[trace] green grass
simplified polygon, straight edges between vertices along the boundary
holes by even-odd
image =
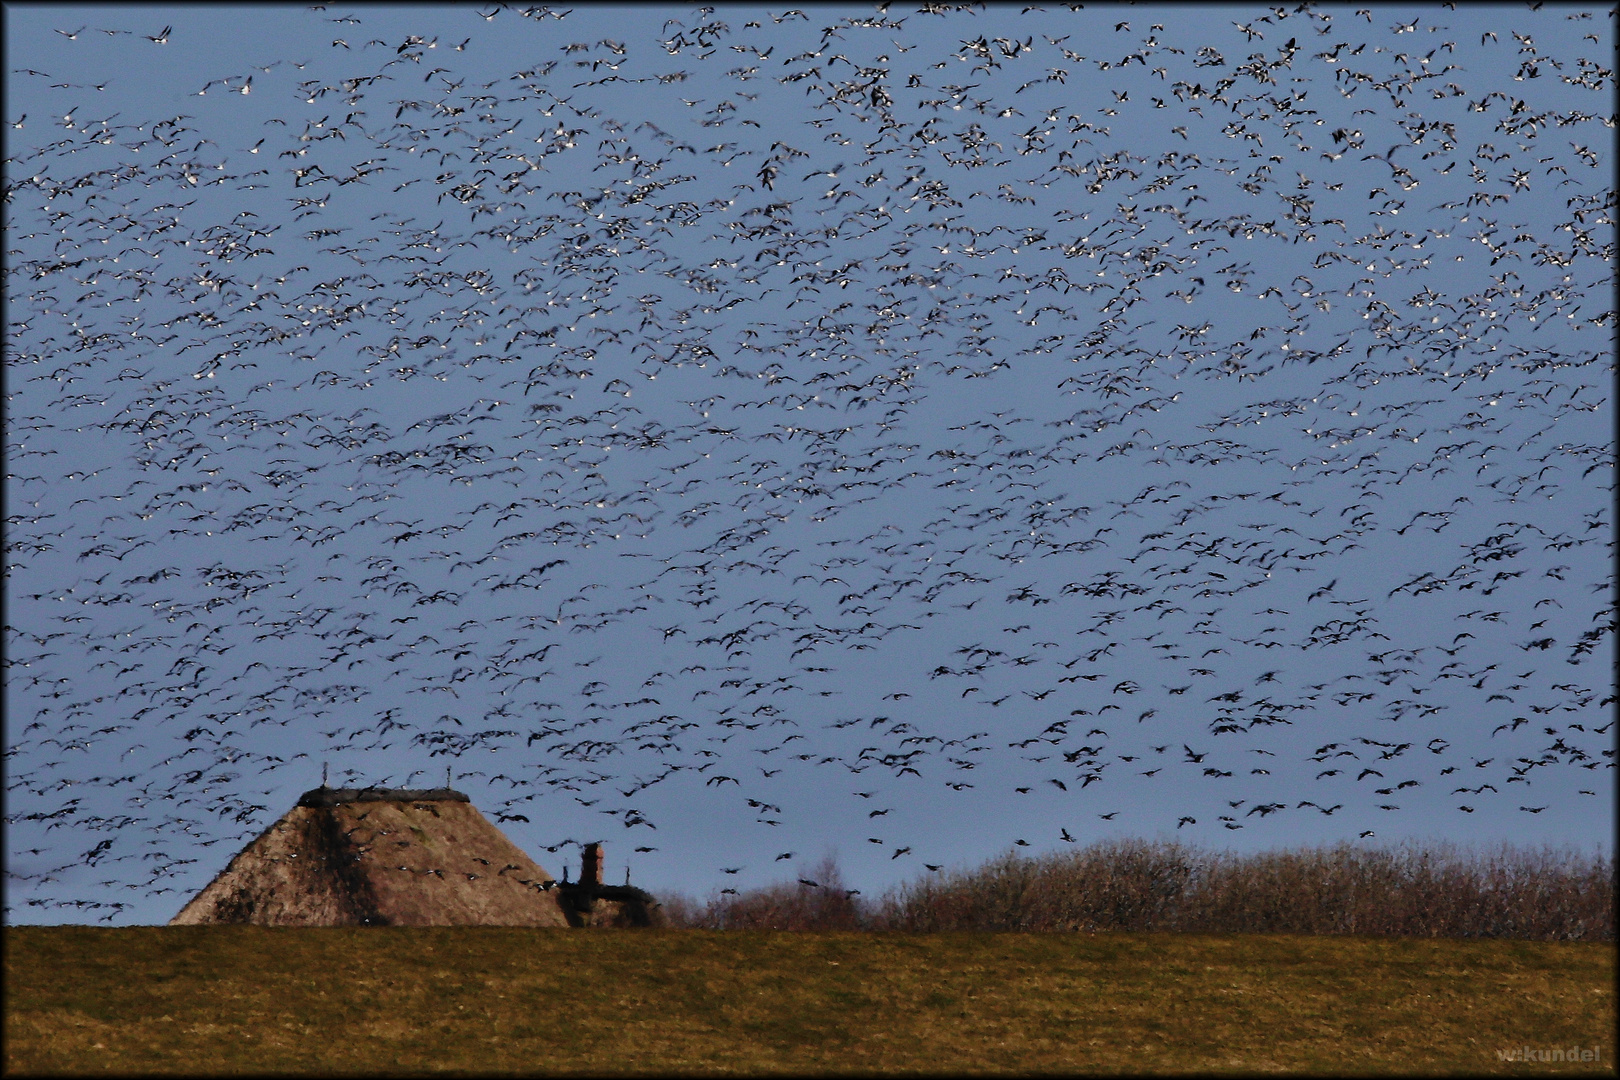
[[[1611,943],[1251,935],[975,933],[921,934],[648,930],[570,931],[489,928],[351,929],[13,927],[5,929],[5,1066],[7,1073],[735,1073],[1285,1071],[1344,1073],[1615,1071],[1615,946]],[[1600,1048],[1596,1066],[1501,1063],[1496,1050],[1521,1045]]]

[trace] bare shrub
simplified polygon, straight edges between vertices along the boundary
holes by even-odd
[[[882,899],[879,920],[886,928],[917,931],[974,930],[1138,930],[1165,929],[1199,867],[1197,853],[1171,842],[1112,841],[1057,855],[1029,859],[1012,852],[975,869],[920,880],[892,891]]]
[[[1343,843],[1335,847],[1240,856],[1210,856],[1196,888],[1176,917],[1177,929],[1235,932],[1393,935],[1431,937],[1508,937],[1542,940],[1612,940],[1614,864],[1602,856],[1587,858],[1568,851],[1503,846],[1482,852],[1409,844],[1375,850]]]
[[[703,918],[705,907],[703,903],[683,893],[671,892],[660,892],[656,908],[660,921],[657,925],[678,929],[690,929],[699,928]]]
[[[677,894],[662,897],[662,926],[701,929],[945,931],[1159,931],[1614,941],[1614,859],[1565,849],[1504,846],[1478,851],[1442,844],[1406,844],[1377,848],[1347,843],[1245,855],[1198,850],[1172,841],[1117,840],[1036,858],[1010,852],[975,868],[925,876],[892,889],[878,901],[866,901],[849,888],[831,855],[793,881],[699,901]]]
[[[1613,859],[1550,848],[1501,847],[1480,852],[1443,845],[1404,844],[1389,849],[1350,844],[1245,855],[1196,851],[1173,842],[1111,841],[1037,859],[1009,853],[978,868],[915,881],[888,892],[868,921],[873,928],[926,932],[953,930],[1151,931],[1391,935],[1431,937],[1505,937],[1538,940],[1614,940],[1614,867]]]
[[[664,900],[662,910],[670,926],[697,929],[737,930],[746,929],[805,931],[868,929],[869,919],[855,892],[847,888],[835,858],[828,855],[794,881],[757,888],[733,895],[717,894],[701,905],[687,897],[676,895]]]

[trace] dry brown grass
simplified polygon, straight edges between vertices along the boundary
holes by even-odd
[[[1249,855],[1207,852],[1170,842],[1114,841],[1038,858],[1010,854],[974,869],[925,876],[872,902],[847,894],[835,865],[829,859],[808,874],[820,887],[789,883],[711,899],[703,905],[678,896],[665,899],[669,925],[709,929],[964,931],[1092,931],[1321,934],[1585,941],[1614,941],[1614,863],[1606,858],[1550,849],[1502,847],[1480,853],[1430,844],[1375,849],[1351,844]]]
[[[1597,1063],[1531,1066],[1537,1071],[1613,1072],[1615,950],[1609,944],[1256,935],[1029,933],[918,934],[548,930],[521,928],[282,928],[202,926],[163,928],[22,927],[5,929],[5,1066],[7,1074],[614,1074],[1220,1072],[1286,1071],[1324,1074],[1519,1073],[1527,1066],[1498,1059],[1497,1051],[1518,1046],[1597,1048]]]

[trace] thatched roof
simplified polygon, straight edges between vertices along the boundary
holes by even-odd
[[[554,879],[512,843],[474,807],[466,795],[447,789],[322,789],[306,792],[297,805],[233,858],[227,868],[171,919],[171,925],[234,923],[285,926],[396,925],[481,925],[565,927],[569,923],[560,907]]]
[[[447,788],[422,789],[382,788],[373,787],[361,788],[331,788],[322,786],[306,792],[299,798],[297,806],[330,806],[359,801],[388,801],[393,802],[446,801],[471,802],[467,794]]]

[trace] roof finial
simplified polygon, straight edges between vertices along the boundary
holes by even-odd
[[[328,787],[328,764],[323,761],[322,784],[323,789]]]

